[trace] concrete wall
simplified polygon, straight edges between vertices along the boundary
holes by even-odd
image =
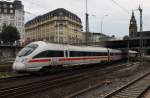
[[[15,58],[17,54],[23,47],[13,46],[0,45],[0,59],[7,58]]]

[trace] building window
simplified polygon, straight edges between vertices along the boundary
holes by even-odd
[[[8,25],[8,22],[6,21],[4,21],[4,25]]]
[[[14,22],[10,22],[11,27],[12,26],[15,26],[15,23]]]
[[[22,17],[19,17],[18,20],[22,20]]]
[[[10,19],[14,19],[15,17],[14,16],[10,16]]]
[[[63,35],[63,32],[61,31],[58,33],[61,35]]]
[[[58,29],[63,29],[63,25],[59,25],[60,28]]]
[[[10,10],[10,13],[14,13],[14,11],[12,10]]]
[[[7,13],[7,9],[4,9],[4,13]]]
[[[13,8],[13,5],[11,4],[8,6],[11,8]]]
[[[7,4],[4,4],[3,7],[6,8],[7,8]]]
[[[64,14],[61,12],[58,14],[61,16]]]
[[[58,37],[61,39],[58,41],[63,42],[63,37]]]
[[[11,26],[15,26],[15,21],[13,20],[11,20],[10,23]]]

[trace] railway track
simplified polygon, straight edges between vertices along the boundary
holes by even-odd
[[[123,66],[121,65],[119,66],[115,66],[102,69],[99,69],[95,68],[92,72],[91,70],[83,72],[84,71],[78,71],[78,75],[77,73],[75,74],[66,74],[66,76],[63,76],[55,78],[49,78],[37,81],[36,81],[29,83],[21,85],[20,85],[13,87],[4,88],[0,89],[0,98],[12,98],[20,96],[27,94],[44,90],[56,87],[58,87],[70,84],[75,82],[79,82],[79,81],[87,79],[93,75],[95,73],[99,73],[99,75],[103,75],[108,73],[112,73],[110,72],[118,70],[127,66]]]
[[[112,92],[104,97],[105,98],[141,98],[141,97],[144,93],[144,92],[148,90],[150,86],[150,73],[148,73],[146,74],[135,80],[134,80],[126,85]]]
[[[91,68],[90,66],[82,69],[78,67],[72,68],[67,68],[60,70],[54,70],[51,72],[44,75],[27,74],[18,74],[20,75],[4,78],[0,78],[0,87],[3,88],[13,87],[19,85],[23,85],[23,84],[32,82],[42,80],[49,78],[53,79],[56,78],[63,77],[68,75],[72,75],[81,71],[85,72],[85,71],[89,70],[90,67],[92,71],[93,70],[94,70],[100,67],[96,66]],[[105,67],[107,66],[104,66],[101,68]]]
[[[147,74],[135,80],[130,83],[129,83],[126,85],[116,90],[105,96],[103,97],[106,98],[144,98],[143,95],[149,88],[150,90],[150,85],[149,80],[150,82],[150,73]],[[101,83],[94,85],[90,87],[74,93],[67,96],[64,98],[78,98],[80,96],[84,95],[84,93],[87,93],[92,90],[97,88],[100,87],[106,83],[104,82],[102,83]],[[99,98],[98,96],[97,98]]]
[[[0,62],[0,72],[12,72],[13,70],[12,69],[12,65],[10,64],[1,64]]]
[[[147,74],[142,75],[138,78],[123,86],[116,90],[115,90],[109,94],[105,95],[103,98],[144,98],[143,96],[145,92],[149,89],[150,89],[150,73],[145,73]],[[110,81],[106,82],[104,82],[96,84],[87,88],[81,90],[66,96],[64,97],[67,98],[84,98],[83,96],[87,94],[91,91],[96,89],[102,86],[107,83],[110,83]],[[101,98],[102,97],[96,97],[97,98]],[[95,97],[92,97],[92,98],[96,98]]]
[[[143,93],[140,98],[150,98],[150,86],[147,91],[143,92]]]
[[[76,69],[76,72],[77,70],[78,72],[78,68],[75,68],[74,72],[73,70],[73,72],[71,72],[68,70],[72,70],[72,68],[67,68],[69,69],[64,69],[60,71],[55,71],[48,73],[44,75],[40,75],[30,74],[19,74],[15,76],[6,77],[4,78],[0,78],[0,86],[1,88],[5,88],[6,86],[9,87],[9,83],[11,87],[14,86],[22,84],[23,81],[23,84],[27,82],[25,81],[29,81],[29,82],[33,81],[37,81],[43,79],[41,80],[51,77],[56,77],[56,76],[60,77],[64,76],[64,72],[67,71],[69,72],[67,73],[70,73],[67,75],[72,74],[75,72]],[[84,71],[87,69],[83,70]]]
[[[9,81],[9,82],[13,80],[15,81],[16,80],[25,78],[30,76],[32,75],[26,74],[20,74],[22,75],[10,76],[11,77],[0,78],[0,83],[6,82]]]

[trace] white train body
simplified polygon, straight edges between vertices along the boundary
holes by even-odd
[[[20,71],[32,72],[39,71],[43,68],[45,67],[62,66],[71,66],[88,64],[97,63],[104,61],[106,62],[119,60],[126,57],[122,51],[118,50],[111,49],[100,47],[83,46],[79,46],[65,45],[59,44],[47,43],[42,41],[39,41],[31,43],[25,47],[19,52],[13,65],[13,70],[22,72]]]

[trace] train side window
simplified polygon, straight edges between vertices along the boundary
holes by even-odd
[[[37,58],[48,57],[47,55],[48,51],[44,51],[40,53],[33,57],[33,58]]]
[[[109,54],[102,52],[85,52],[73,51],[68,52],[70,53],[70,57],[75,57],[88,56],[107,56]]]
[[[48,57],[64,57],[64,51],[55,51],[52,50],[48,51]]]
[[[78,51],[69,51],[70,57],[78,57],[82,56],[82,53]]]
[[[76,55],[75,51],[69,51],[70,55],[70,57],[76,57]]]
[[[48,57],[64,57],[64,51],[53,51],[49,50],[51,51],[44,51],[40,53],[33,57],[33,58],[37,58]]]

